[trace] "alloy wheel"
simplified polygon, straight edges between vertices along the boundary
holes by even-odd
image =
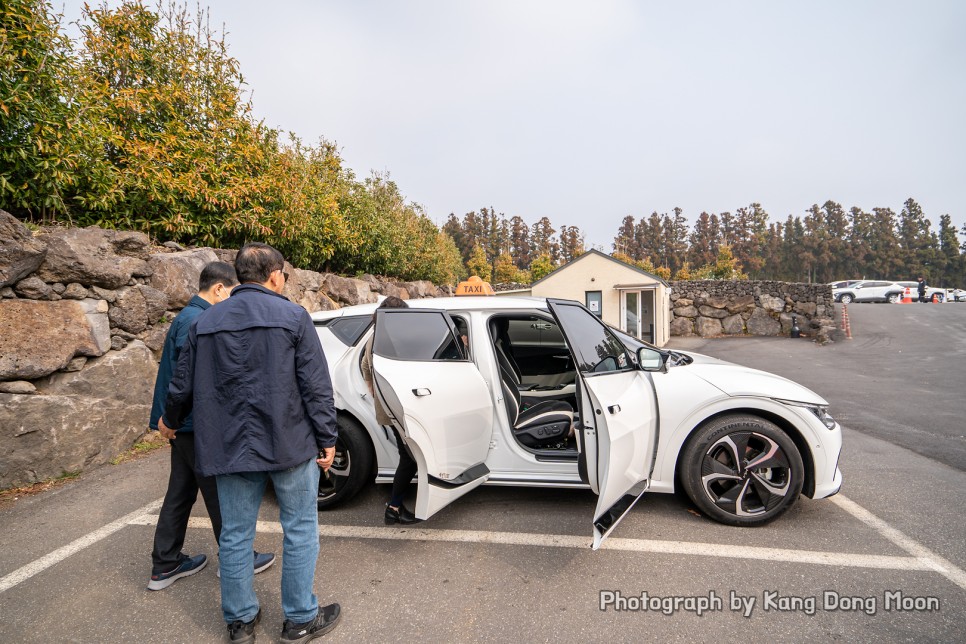
[[[704,491],[712,502],[723,510],[735,516],[744,517],[764,514],[784,501],[789,491],[792,478],[791,466],[785,452],[777,442],[761,433],[748,431],[731,433],[722,437],[709,447],[703,458],[701,479]]]

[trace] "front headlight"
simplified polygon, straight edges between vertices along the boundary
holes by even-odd
[[[828,412],[827,406],[795,401],[779,399],[774,400],[786,405],[805,408],[811,411],[830,431],[836,427],[836,422]]]

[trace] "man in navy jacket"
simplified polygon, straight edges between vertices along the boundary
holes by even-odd
[[[240,250],[234,263],[241,285],[234,289],[229,300],[210,310],[191,327],[166,398],[166,409],[159,427],[179,428],[189,412],[193,414],[198,468],[202,475],[216,477],[222,517],[220,564],[223,613],[232,642],[252,642],[261,611],[253,587],[251,556],[259,507],[267,481],[271,479],[278,502],[284,537],[282,584],[282,607],[285,618],[281,642],[306,642],[333,629],[341,616],[338,603],[320,608],[313,587],[319,546],[317,500],[320,467],[327,470],[334,460],[337,429],[332,387],[325,358],[308,312],[281,296],[287,278],[281,253],[267,244],[250,243]]]
[[[204,554],[190,556],[182,551],[190,513],[200,490],[206,506],[217,543],[222,529],[215,478],[199,476],[195,471],[195,451],[192,419],[189,415],[177,432],[169,429],[162,430],[162,435],[169,440],[171,448],[169,481],[164,500],[158,517],[152,554],[152,573],[148,585],[149,590],[165,589],[179,579],[200,572],[208,562]],[[213,305],[226,300],[238,282],[234,268],[225,262],[211,262],[204,267],[199,277],[199,291],[173,321],[166,336],[156,380],[149,427],[158,431],[158,422],[164,410],[165,397],[181,351],[187,339],[189,328],[198,317]],[[275,556],[270,553],[254,553],[254,567],[256,573],[266,569],[274,563]]]

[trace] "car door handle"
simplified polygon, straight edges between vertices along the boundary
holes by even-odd
[[[621,411],[621,409],[620,405],[612,405],[607,408],[610,414],[615,414]]]
[[[431,391],[427,388],[417,388],[412,390],[413,394],[420,397],[425,396],[431,395]]]

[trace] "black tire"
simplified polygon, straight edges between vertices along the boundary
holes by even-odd
[[[935,293],[932,298],[933,302],[936,303],[943,303],[944,301],[944,297],[943,295],[939,293]]]
[[[897,303],[900,299],[900,295],[897,293],[890,293],[887,298],[888,302],[891,303]]]
[[[372,478],[375,455],[372,444],[364,428],[351,418],[340,414],[337,419],[339,430],[336,446],[335,460],[328,473],[328,478],[324,472],[320,478],[318,496],[318,509],[322,510],[335,507],[356,495]]]
[[[749,415],[733,415],[717,418],[695,431],[683,453],[681,463],[681,481],[689,497],[702,512],[718,522],[735,526],[758,526],[772,521],[790,508],[800,496],[804,478],[803,460],[793,440],[776,425],[764,419]],[[762,461],[755,467],[755,460]]]
[[[854,298],[851,294],[845,293],[840,296],[840,301],[842,304],[846,304],[851,303],[854,299]]]

